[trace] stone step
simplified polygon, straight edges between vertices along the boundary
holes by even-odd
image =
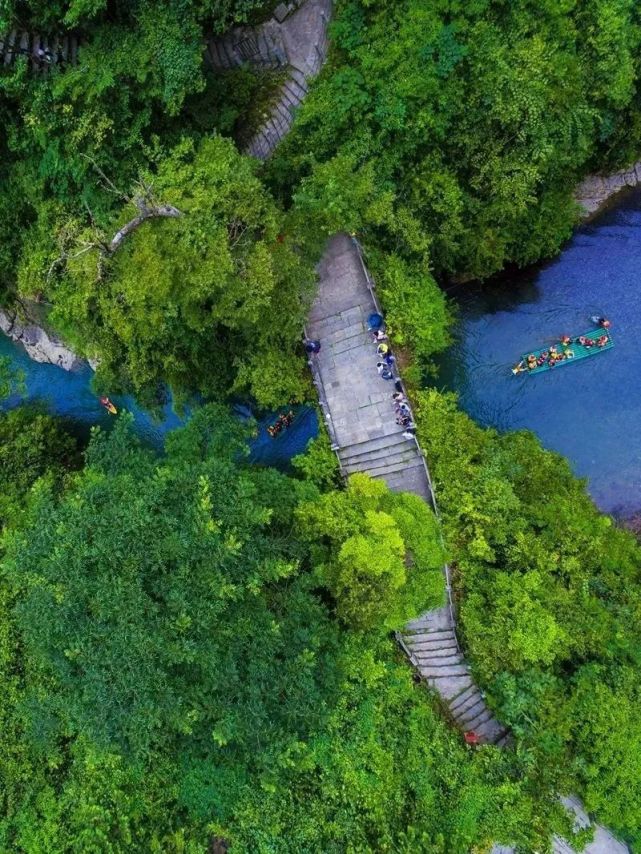
[[[457,651],[454,655],[439,655],[435,656],[431,654],[427,654],[413,651],[413,656],[419,666],[423,666],[435,668],[448,667],[466,664],[463,658]]]
[[[469,684],[471,685],[458,695],[450,700],[449,705],[450,710],[455,716],[459,709],[466,707],[471,702],[475,702],[476,695],[480,697],[480,693],[475,684]]]
[[[442,678],[437,681],[428,680],[430,685],[446,703],[453,697],[458,695],[469,687],[473,687],[473,683],[468,673],[463,676],[454,676],[446,678]]]
[[[360,363],[360,367],[365,367],[372,372],[372,377],[377,377],[376,368],[377,359],[376,355],[370,352],[366,342],[364,342],[362,337],[353,337],[330,345],[325,354],[327,358],[332,358],[334,362],[334,366],[338,369],[343,367],[353,369]],[[385,386],[380,386],[381,392]],[[379,381],[376,379],[377,386]]]
[[[387,487],[393,492],[406,492],[415,494],[422,498],[427,504],[431,506],[431,500],[427,475],[422,467],[413,469],[404,476],[396,475],[391,475],[385,479]]]
[[[307,92],[309,87],[308,80],[308,76],[296,66],[292,65],[290,69],[290,77],[302,88]]]
[[[376,470],[371,472],[371,476],[376,479],[382,479],[386,481],[388,486],[392,488],[388,480],[389,477],[396,486],[401,485],[400,491],[402,491],[402,486],[405,477],[410,477],[414,471],[422,470],[422,462],[418,461],[412,465],[404,464],[385,470]]]
[[[430,650],[412,649],[412,655],[418,661],[425,663],[434,662],[434,664],[447,663],[465,663],[464,659],[459,651],[455,648],[441,650]]]
[[[440,639],[433,640],[417,640],[419,641],[410,640],[406,637],[406,643],[412,651],[436,654],[436,653],[445,654],[453,654],[453,651],[458,651],[456,640],[452,635],[452,638],[444,640]]]
[[[327,306],[319,305],[312,308],[309,317],[308,326],[314,328],[314,337],[322,339],[323,334],[330,327],[338,328],[338,323],[342,321],[347,323],[351,322],[351,318],[345,317],[347,313],[357,310],[364,311],[368,311],[369,305],[360,294],[351,294],[345,297],[340,310],[333,310]]]
[[[457,704],[450,707],[450,710],[457,721],[460,721],[467,718],[469,712],[474,708],[479,707],[479,704],[486,706],[480,692],[475,685],[475,690],[469,693],[465,700]]]
[[[412,656],[421,666],[430,667],[435,669],[440,668],[447,668],[451,666],[467,666],[466,662],[461,653],[457,651],[454,655],[433,657],[429,654],[412,652]]]
[[[425,624],[418,626],[408,624],[403,631],[403,638],[411,644],[415,639],[427,642],[432,640],[436,646],[437,643],[448,643],[455,640],[455,633],[452,626],[440,628],[434,628],[426,627]],[[417,623],[421,617],[411,623]]]
[[[307,93],[307,88],[305,88],[291,75],[285,80],[284,86],[291,97],[294,103],[299,104],[303,101]]]
[[[495,743],[500,738],[504,731],[504,729],[494,718],[490,717],[491,718],[478,726],[474,727],[474,731],[479,735],[482,740],[488,743]]]
[[[294,114],[301,102],[292,95],[288,87],[284,83],[281,88],[282,98],[286,104],[288,109]]]
[[[281,96],[281,98],[274,107],[272,112],[279,117],[285,130],[289,130],[293,122],[294,116],[285,100]]]
[[[469,676],[469,670],[466,665],[457,665],[440,668],[425,664],[418,667],[420,673],[426,678],[432,680],[438,680],[450,677],[458,677]]]
[[[491,712],[481,699],[481,703],[468,711],[468,714],[459,719],[459,724],[466,730],[476,730],[487,722],[493,717]]]
[[[434,633],[434,637],[438,639],[433,646],[427,646],[423,645],[417,648],[409,641],[407,633],[403,638],[406,645],[412,654],[419,653],[422,651],[427,653],[441,650],[454,649],[458,652],[457,647],[452,642],[452,637],[444,633]]]
[[[322,340],[322,346],[333,346],[343,343],[347,341],[352,342],[357,341],[362,344],[369,343],[365,322],[361,320],[356,322],[352,322],[346,325],[341,324],[341,327],[326,334]]]
[[[454,634],[454,626],[451,614],[447,605],[443,607],[426,612],[408,623],[405,629],[415,632],[419,631],[424,634],[429,634],[435,632],[450,632]]]
[[[402,428],[396,423],[394,417],[380,421],[376,426],[373,439],[383,439],[400,434],[403,441],[402,432]],[[367,435],[367,430],[361,423],[361,427],[356,425],[354,431],[346,430],[343,438],[340,443],[342,448],[354,447],[370,440],[369,438],[360,438]],[[336,393],[331,387],[328,390],[330,406]]]
[[[386,435],[377,437],[358,443],[342,447],[339,451],[339,456],[342,461],[356,460],[363,455],[382,449],[386,449],[400,446],[408,444],[408,440],[402,435],[402,430],[398,425],[394,425],[396,430]]]
[[[416,452],[415,448],[411,446],[386,452],[384,448],[369,455],[361,455],[358,460],[348,460],[343,463],[344,470],[348,473],[365,472],[372,475],[401,470],[415,462]],[[397,449],[400,446],[392,446]]]

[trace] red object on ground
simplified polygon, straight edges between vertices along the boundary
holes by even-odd
[[[464,738],[467,744],[473,745],[477,745],[481,743],[481,740],[478,734],[473,731],[469,731],[464,733]]]

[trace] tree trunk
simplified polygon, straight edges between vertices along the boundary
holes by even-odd
[[[123,226],[114,236],[106,248],[107,253],[111,255],[117,250],[127,235],[128,235],[138,228],[142,223],[151,218],[164,217],[176,218],[182,216],[182,212],[170,205],[161,205],[148,207],[142,200],[136,203],[140,213]]]

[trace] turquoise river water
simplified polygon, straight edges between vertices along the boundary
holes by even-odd
[[[458,392],[462,407],[481,424],[507,430],[526,428],[535,431],[545,446],[568,457],[576,473],[586,478],[594,500],[603,510],[625,518],[641,509],[641,381],[641,191],[634,191],[590,224],[580,228],[555,260],[530,270],[502,276],[490,284],[461,286],[452,295],[458,304],[459,315],[454,344],[440,362],[440,385]],[[0,354],[9,356],[25,374],[28,400],[39,400],[52,412],[71,419],[82,429],[98,423],[107,429],[113,422],[92,391],[90,368],[68,374],[55,366],[34,364],[19,346],[0,335]],[[615,348],[609,352],[535,376],[513,376],[510,369],[523,352],[554,342],[561,334],[578,335],[590,327],[589,316],[597,314],[611,318]],[[251,448],[254,462],[286,467],[292,455],[301,452],[318,428],[314,409],[298,406],[292,427],[273,440],[268,435],[265,427],[275,419],[272,412],[259,420],[259,433]],[[183,423],[167,403],[159,420],[137,405],[133,399],[113,397],[116,406],[132,411],[138,435],[146,442],[160,448],[165,434]],[[5,408],[19,404],[16,396],[3,404]],[[247,413],[241,406],[239,417]]]
[[[0,355],[10,357],[14,365],[25,377],[26,393],[22,397],[15,395],[1,405],[5,409],[15,407],[25,400],[41,403],[49,412],[72,420],[79,433],[87,432],[93,424],[109,430],[115,419],[101,405],[91,386],[93,373],[88,366],[78,371],[67,372],[54,365],[40,364],[29,359],[22,347],[0,334]],[[307,406],[294,407],[295,418],[291,426],[273,439],[267,433],[267,426],[274,422],[276,413],[268,413],[258,417],[258,434],[251,444],[251,460],[256,463],[286,468],[291,457],[303,451],[310,439],[317,435],[318,427],[315,409]],[[160,449],[166,433],[186,423],[172,410],[171,403],[167,403],[158,417],[137,405],[133,398],[113,396],[111,398],[119,410],[126,409],[132,413],[137,434],[147,444]],[[245,406],[235,406],[239,419],[249,416],[250,412]],[[286,412],[289,407],[284,407],[280,412]]]
[[[451,294],[459,307],[455,345],[443,356],[439,379],[444,387],[458,392],[462,407],[479,423],[504,431],[525,428],[535,431],[545,447],[559,452],[569,459],[576,474],[587,478],[591,496],[602,510],[624,518],[641,510],[641,381],[641,191],[635,190],[591,223],[580,228],[555,260],[530,270],[500,276],[500,280],[484,285],[460,286]],[[575,336],[589,330],[591,315],[607,316],[611,321],[615,347],[611,351],[537,375],[513,375],[510,370],[524,352],[552,343],[565,333]]]

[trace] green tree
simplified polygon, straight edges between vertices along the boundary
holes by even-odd
[[[586,492],[584,483],[573,475],[566,460],[542,449],[533,435],[524,432],[501,435],[478,427],[456,408],[455,398],[430,391],[418,394],[419,434],[430,459],[445,533],[458,569],[456,580],[462,636],[477,674],[497,707],[497,715],[509,725],[561,791],[577,791],[602,820],[627,834],[638,832],[639,820],[636,797],[638,728],[636,712],[639,669],[639,616],[641,612],[641,550],[636,540],[599,513]]]
[[[440,543],[437,522],[430,510],[418,496],[392,494],[383,482],[361,474],[350,476],[346,491],[328,493],[319,500],[302,504],[298,512],[302,535],[314,542],[325,540],[326,545],[319,553],[319,578],[328,588],[336,602],[337,614],[347,626],[363,630],[399,628],[408,618],[416,616],[422,609],[439,604],[442,597],[442,568],[444,557]]]
[[[104,386],[127,388],[153,396],[159,384],[166,380],[176,392],[195,391],[220,395],[229,390],[250,389],[261,404],[274,404],[293,396],[302,396],[305,388],[300,364],[293,354],[300,335],[312,274],[294,250],[291,240],[282,236],[283,216],[264,190],[249,159],[240,156],[228,140],[217,136],[196,146],[185,140],[145,178],[164,205],[172,205],[181,216],[150,219],[131,232],[113,253],[99,247],[69,260],[53,291],[55,308],[50,318],[100,360],[97,381]],[[129,207],[106,228],[111,236],[136,214]]]

